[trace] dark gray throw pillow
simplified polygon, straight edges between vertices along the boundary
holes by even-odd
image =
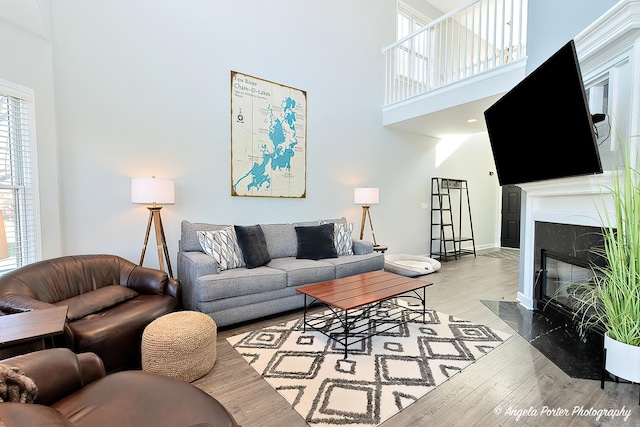
[[[301,259],[309,259],[316,260],[328,258],[337,258],[338,256],[334,242],[334,225],[332,223],[316,226],[307,226],[295,227],[298,244],[298,250],[296,258]]]
[[[236,225],[234,226],[240,248],[243,254],[246,267],[250,269],[265,265],[272,260],[271,259],[268,251],[264,233],[260,225],[248,226],[240,226]]]

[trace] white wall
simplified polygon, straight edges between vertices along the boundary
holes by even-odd
[[[606,11],[616,4],[618,0],[530,0],[528,4],[527,51],[528,57],[526,71],[527,75],[540,65],[549,57]]]
[[[174,268],[181,220],[243,224],[305,220],[345,216],[359,228],[361,209],[353,204],[353,187],[362,186],[380,187],[381,203],[371,210],[378,243],[389,245],[390,252],[426,253],[429,234],[429,211],[421,208],[421,203],[428,203],[430,178],[441,175],[470,180],[477,245],[495,245],[497,180],[487,174],[493,166],[487,138],[472,138],[436,169],[436,142],[419,135],[386,129],[381,124],[384,83],[384,64],[381,48],[395,41],[395,0],[378,0],[373,8],[369,0],[302,2],[292,0],[200,1],[90,1],[56,0],[53,5],[54,39],[53,43],[60,168],[63,253],[115,253],[137,262],[148,216],[145,206],[130,204],[130,177],[153,176],[176,180],[176,205],[163,207],[162,214]],[[307,91],[307,197],[303,200],[230,197],[230,70],[238,71]],[[149,248],[145,265],[157,266],[153,248]]]
[[[42,257],[47,258],[59,255],[61,250],[58,167],[58,161],[54,99],[54,90],[52,64],[52,47],[50,42],[7,21],[0,17],[0,79],[34,90],[36,113],[36,127],[38,176],[37,185],[39,186],[41,211],[40,226],[42,238]]]

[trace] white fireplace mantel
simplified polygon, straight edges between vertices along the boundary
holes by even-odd
[[[534,270],[535,248],[535,228],[536,222],[546,222],[590,226],[602,226],[601,216],[605,215],[605,209],[611,213],[611,202],[610,191],[613,175],[611,171],[606,171],[602,174],[579,177],[558,179],[520,185],[523,191],[523,201],[521,233],[520,284],[517,300],[528,309],[535,309],[534,292],[534,279],[536,274]]]
[[[637,110],[640,105],[640,0],[628,0],[619,2],[578,35],[574,39],[585,84],[606,75],[609,80],[609,115],[612,119],[612,128],[608,154],[611,159],[619,143],[639,143],[628,135],[640,135],[640,115]],[[612,212],[610,190],[613,174],[604,163],[605,173],[597,175],[551,180],[519,185],[522,189],[522,200],[519,290],[517,296],[519,303],[529,309],[534,309],[535,249],[535,222],[540,221],[589,226],[601,226],[605,211]],[[619,131],[624,138],[616,139]]]
[[[557,179],[522,184],[518,185],[526,192],[528,197],[543,197],[600,194],[612,185],[612,177],[613,175],[611,171],[606,171],[600,174],[585,176]]]

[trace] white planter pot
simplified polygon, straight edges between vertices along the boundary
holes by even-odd
[[[608,334],[605,334],[604,341],[604,347],[606,351],[605,369],[610,373],[620,378],[634,382],[640,382],[640,346],[634,346],[619,342],[609,337]]]

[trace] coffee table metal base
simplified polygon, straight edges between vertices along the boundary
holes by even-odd
[[[303,332],[308,327],[320,332],[344,347],[344,359],[348,358],[348,347],[366,340],[374,336],[395,329],[399,322],[415,321],[421,318],[421,322],[425,324],[426,306],[426,287],[432,283],[426,283],[421,287],[401,296],[405,298],[415,299],[420,302],[421,309],[416,310],[409,307],[398,305],[395,300],[399,295],[381,301],[346,310],[339,309],[316,299],[304,295]],[[308,320],[308,307],[316,302],[320,302],[330,310],[320,315],[313,316]],[[403,309],[394,313],[384,308],[390,305]],[[378,315],[383,312],[384,318],[377,317],[373,320],[371,314],[374,309]],[[311,301],[308,304],[308,297]]]

